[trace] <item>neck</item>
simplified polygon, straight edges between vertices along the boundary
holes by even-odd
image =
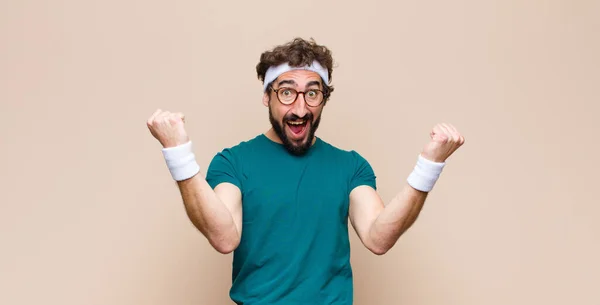
[[[280,138],[276,133],[273,128],[271,128],[266,132],[264,134],[265,136],[272,141],[281,144],[283,144],[282,140]]]

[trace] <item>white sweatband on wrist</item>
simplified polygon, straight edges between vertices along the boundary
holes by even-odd
[[[433,188],[439,177],[440,176],[445,165],[445,162],[434,162],[427,159],[419,155],[418,160],[413,170],[410,174],[407,179],[408,184],[414,188],[421,191],[426,192],[430,192]]]
[[[192,150],[192,144],[190,140],[186,143],[173,147],[163,148],[162,151],[165,161],[173,179],[177,181],[180,181],[191,178],[199,172],[200,168],[195,158],[195,155]]]
[[[326,68],[321,65],[318,61],[314,60],[311,64],[299,67],[294,67],[290,66],[287,62],[281,64],[277,66],[272,66],[268,68],[265,74],[263,86],[265,91],[268,85],[274,80],[282,74],[289,71],[294,70],[307,70],[315,72],[320,75],[323,80],[325,85],[329,84],[328,71]]]

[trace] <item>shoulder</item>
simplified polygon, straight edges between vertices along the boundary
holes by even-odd
[[[323,151],[329,154],[333,157],[343,160],[347,162],[351,162],[352,164],[357,163],[368,163],[367,159],[356,150],[352,149],[348,149],[342,148],[326,141],[320,138],[319,139],[320,143],[322,146]]]
[[[215,153],[212,158],[210,162],[209,169],[215,168],[224,165],[235,168],[239,166],[244,162],[244,158],[252,154],[256,151],[260,150],[259,146],[264,145],[260,142],[263,142],[260,135],[250,139],[244,140],[230,146],[223,148]]]
[[[206,180],[213,188],[223,182],[229,182],[241,189],[243,181],[244,159],[248,154],[248,152],[252,152],[260,140],[260,136],[255,136],[257,137],[239,142],[231,146],[224,148],[216,153],[211,160],[207,170]]]
[[[261,145],[261,135],[258,135],[253,138],[244,140],[223,148],[214,155],[213,160],[220,157],[240,157],[246,153],[251,151],[255,149],[259,145]]]
[[[362,175],[366,174],[374,176],[374,171],[368,160],[360,153],[354,149],[347,149],[341,148],[330,143],[320,139],[321,150],[326,157],[327,161],[339,168],[344,168],[348,170],[350,175]]]
[[[368,185],[376,189],[376,176],[372,167],[366,158],[357,151],[352,149],[343,149],[327,142],[321,140],[321,144],[324,151],[326,151],[330,154],[330,158],[337,167],[342,167],[346,169],[349,176],[350,190],[361,185]]]

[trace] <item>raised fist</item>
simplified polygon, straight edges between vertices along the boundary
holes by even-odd
[[[434,162],[445,162],[448,157],[461,146],[464,144],[465,140],[463,136],[457,131],[455,127],[449,124],[441,123],[434,126],[430,134],[432,140],[426,145],[421,154],[424,158]]]
[[[182,113],[173,113],[159,109],[157,109],[147,121],[147,125],[152,135],[161,143],[164,148],[179,146],[179,145],[187,143],[189,139],[184,127],[185,118]]]

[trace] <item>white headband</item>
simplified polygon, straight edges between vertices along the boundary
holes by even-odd
[[[328,77],[328,73],[327,69],[321,66],[318,61],[314,60],[312,65],[306,65],[302,67],[291,67],[288,63],[284,63],[277,66],[273,66],[269,67],[265,75],[264,82],[264,90],[266,90],[267,86],[280,75],[286,72],[293,70],[307,70],[315,72],[319,74],[325,83],[325,85],[329,83]]]

